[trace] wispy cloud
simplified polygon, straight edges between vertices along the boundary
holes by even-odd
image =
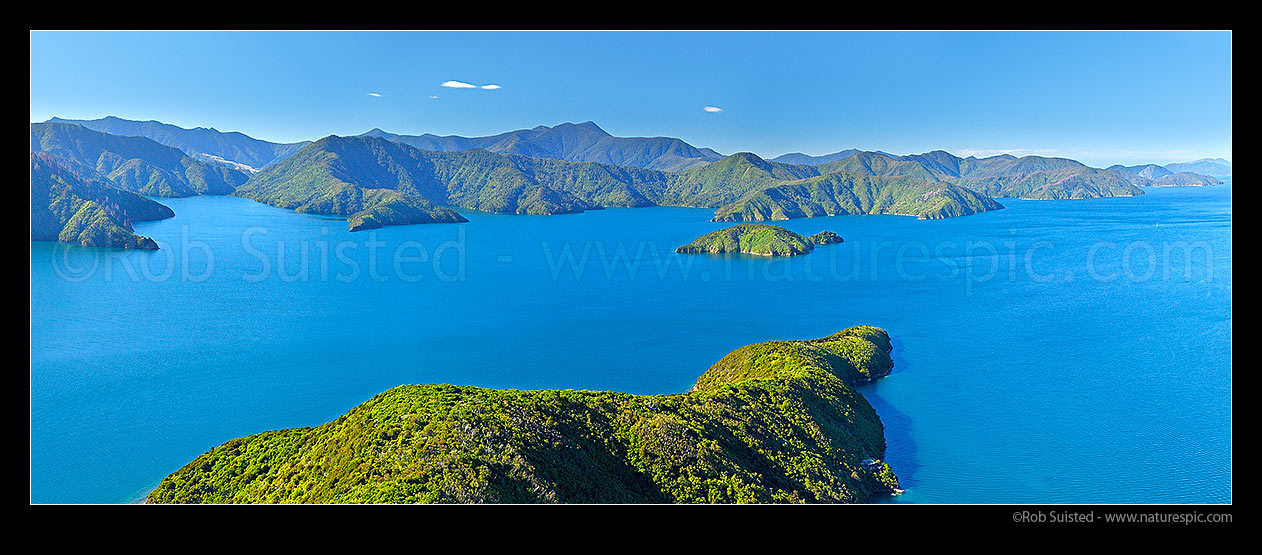
[[[440,86],[449,88],[466,89],[473,89],[478,88],[486,90],[496,90],[501,88],[501,86],[497,84],[493,84],[477,85],[470,83],[459,81],[450,80],[442,83]]]
[[[427,98],[434,99],[440,98],[439,97],[435,95],[431,95]]]
[[[370,95],[369,96],[377,97],[381,97],[384,95],[374,92],[370,92],[366,94]]]
[[[703,109],[705,112],[716,113],[721,112],[724,110],[722,108],[713,106],[704,106]]]

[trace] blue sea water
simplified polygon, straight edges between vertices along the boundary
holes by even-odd
[[[379,392],[404,383],[450,383],[502,388],[612,389],[644,394],[684,392],[709,365],[736,347],[763,340],[814,338],[860,323],[887,328],[895,343],[893,374],[862,390],[886,424],[887,459],[908,491],[891,501],[915,503],[1182,503],[1231,501],[1231,184],[1206,188],[1150,189],[1141,197],[1064,201],[1003,200],[1006,210],[930,222],[895,216],[832,217],[777,222],[799,233],[835,230],[846,242],[790,259],[675,255],[672,249],[724,224],[707,222],[710,211],[684,208],[617,209],[548,217],[469,214],[468,224],[418,225],[350,233],[342,220],[295,213],[236,198],[163,199],[177,217],[135,226],[164,247],[155,253],[117,250],[31,243],[31,501],[37,503],[117,503],[138,500],[166,475],[212,447],[240,435],[327,422]]]

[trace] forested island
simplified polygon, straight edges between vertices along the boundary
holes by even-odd
[[[273,431],[236,439],[214,448],[165,478],[147,498],[148,503],[800,503],[858,503],[900,491],[896,475],[882,459],[886,448],[882,423],[873,408],[852,386],[889,374],[893,367],[889,334],[877,327],[856,326],[820,339],[757,343],[735,350],[710,367],[687,393],[649,396],[602,391],[554,390],[499,390],[450,385],[403,385],[381,393],[335,420],[320,426]]]
[[[684,254],[747,254],[761,256],[792,256],[806,254],[813,251],[816,245],[824,245],[842,242],[842,238],[831,231],[823,231],[809,237],[805,237],[776,225],[764,224],[737,224],[699,237],[687,245],[679,246],[674,252]]]

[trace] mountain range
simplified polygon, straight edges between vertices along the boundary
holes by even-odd
[[[850,157],[864,151],[857,149],[847,149],[833,153],[819,156],[814,156],[796,152],[782,155],[768,159],[770,161],[791,164],[806,165],[818,165]],[[879,154],[890,156],[896,156],[882,151],[873,151]]]
[[[212,128],[199,127],[188,129],[156,121],[136,121],[110,116],[93,120],[73,120],[54,117],[45,123],[62,123],[79,125],[89,129],[113,135],[145,137],[164,145],[177,148],[198,159],[215,161],[238,165],[237,169],[252,172],[293,154],[311,142],[287,143],[275,143],[254,138],[239,132],[222,132]]]
[[[565,123],[552,127],[542,126],[483,137],[439,136],[430,134],[416,135],[399,135],[375,129],[361,135],[383,138],[425,150],[438,151],[459,151],[479,148],[498,153],[581,162],[590,162],[668,171],[680,171],[720,159],[722,155],[708,148],[696,148],[680,139],[665,137],[614,137],[592,122],[588,121],[579,124]]]
[[[465,222],[455,209],[517,214],[563,214],[610,207],[679,206],[712,208],[715,221],[761,221],[843,214],[899,214],[928,219],[967,215],[1004,207],[993,198],[1054,199],[1143,195],[1140,185],[1213,185],[1218,179],[1153,165],[1097,169],[1069,159],[1032,156],[958,157],[944,151],[898,156],[878,151],[849,150],[818,157],[796,154],[776,157],[801,163],[766,160],[746,151],[727,156],[668,137],[640,138],[613,137],[592,122],[543,126],[484,137],[391,134],[379,129],[354,137],[330,136],[315,142],[280,144],[205,128],[185,129],[158,122],[138,122],[110,117],[84,123],[125,133],[144,133],[151,136],[112,134],[56,118],[31,126],[31,151],[43,152],[82,175],[108,182],[111,187],[150,196],[230,194],[297,211],[347,217],[351,230],[416,223]],[[261,164],[260,171],[240,160]]]
[[[1175,173],[1184,172],[1213,176],[1222,176],[1231,177],[1232,165],[1230,161],[1220,158],[1205,158],[1191,162],[1167,164],[1165,168],[1170,171]]]
[[[1120,172],[1129,179],[1132,184],[1139,186],[1155,186],[1159,187],[1172,186],[1201,186],[1221,184],[1221,180],[1208,175],[1203,175],[1186,171],[1175,172],[1166,167],[1150,164],[1145,165],[1129,166],[1114,165],[1107,169]]]
[[[55,157],[92,170],[118,188],[148,196],[183,197],[205,194],[220,195],[231,193],[248,179],[247,173],[228,165],[197,160],[179,149],[163,145],[146,137],[116,135],[94,131],[79,125],[63,123],[42,123],[30,125],[30,151],[45,152]]]
[[[1221,184],[1222,181],[1212,176],[1231,176],[1230,162],[1222,159],[1203,159],[1195,162],[1169,164],[1165,166],[1153,164],[1131,166],[1115,165],[1108,168],[1128,175],[1133,184],[1140,186],[1200,186]]]
[[[820,177],[822,167],[770,163],[750,153],[739,153],[679,173],[589,162],[575,162],[498,153],[482,149],[441,152],[424,150],[379,137],[365,136],[349,137],[329,136],[314,143],[293,156],[256,174],[233,194],[286,208],[328,214],[372,216],[375,207],[362,201],[365,195],[392,193],[398,202],[434,207],[448,206],[487,212],[542,215],[572,213],[608,207],[683,206],[718,208],[715,219],[778,219],[829,214],[904,214],[929,218],[969,214],[1003,207],[977,192],[917,177],[873,175],[830,181],[832,200],[813,210],[749,210],[728,207],[749,198],[782,198],[771,189]],[[431,221],[429,213],[420,221]]]

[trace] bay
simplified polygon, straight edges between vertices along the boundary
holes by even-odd
[[[708,366],[736,347],[760,341],[819,337],[859,323],[882,326],[894,337],[894,374],[861,389],[885,422],[889,462],[908,492],[890,501],[904,503],[1183,503],[1231,502],[1231,183],[1219,187],[1154,189],[1134,198],[1045,201],[1002,200],[1006,210],[928,222],[900,216],[844,216],[775,222],[798,233],[837,232],[846,242],[793,258],[675,255],[673,249],[725,224],[708,222],[710,210],[679,208],[614,209],[559,216],[468,215],[467,224],[415,225],[349,233],[343,220],[287,211],[232,197],[163,199],[177,217],[134,226],[163,247],[157,252],[122,251],[31,242],[31,501],[37,503],[121,503],[140,499],[167,474],[223,441],[267,430],[323,424],[389,387],[407,383],[449,383],[501,388],[611,389],[640,394],[683,393]]]

